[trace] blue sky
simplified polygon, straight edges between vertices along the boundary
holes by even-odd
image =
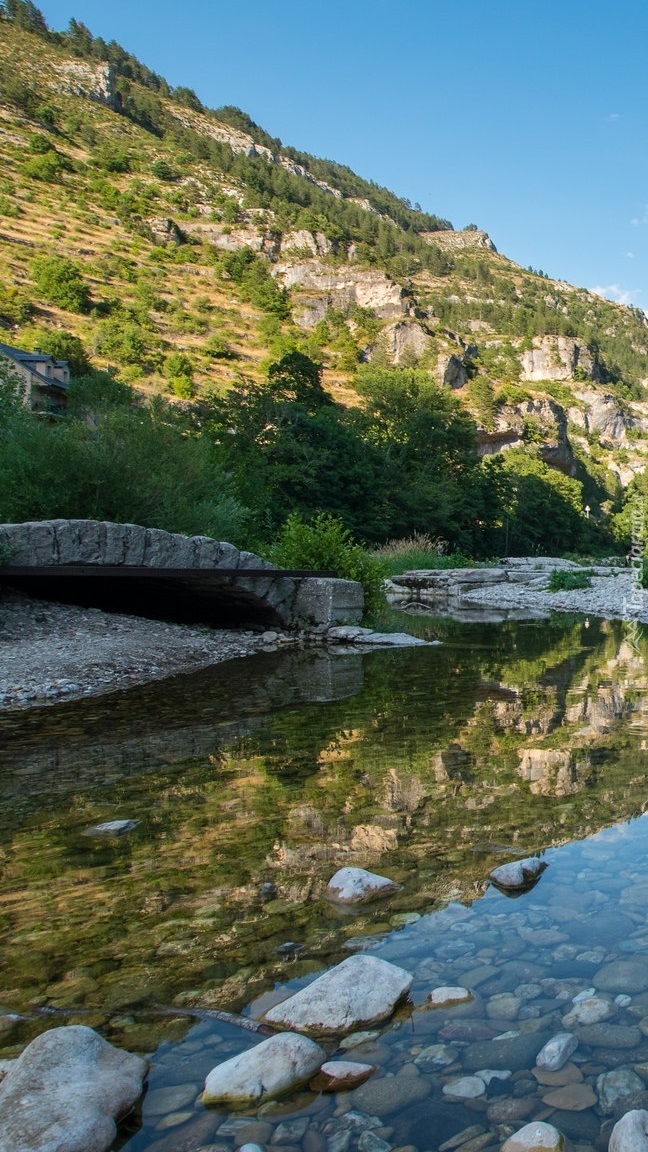
[[[42,0],[39,5],[52,29],[64,29],[72,15],[105,39],[114,39],[173,84],[191,86],[206,105],[236,104],[286,144],[339,162],[461,227],[472,222],[487,230],[502,253],[519,262],[648,310],[648,71],[645,58],[648,41],[648,6],[640,0],[546,0],[540,5],[514,0],[410,0],[408,5],[378,0],[327,0],[326,5],[300,0],[184,0],[183,5],[165,0]]]

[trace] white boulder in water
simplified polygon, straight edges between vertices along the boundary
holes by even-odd
[[[354,904],[365,903],[400,890],[400,886],[393,881],[383,876],[378,875],[364,869],[350,866],[339,869],[328,883],[326,893],[329,899],[341,904]]]
[[[35,1038],[11,1066],[0,1086],[0,1152],[104,1152],[113,1144],[117,1129],[116,1122],[130,1111],[142,1093],[142,1083],[147,1071],[147,1062],[140,1057],[115,1048],[90,1028],[79,1024],[50,1030]]]
[[[628,1112],[616,1123],[612,1131],[608,1148],[608,1152],[648,1152],[648,1111],[635,1109]]]
[[[284,1033],[269,1038],[250,1049],[218,1065],[209,1072],[201,1099],[206,1104],[241,1105],[263,1101],[281,1096],[307,1082],[326,1060],[326,1053],[314,1042],[306,1037],[290,1033]]]
[[[293,996],[270,1009],[264,1018],[271,1024],[300,1031],[327,1034],[348,1033],[358,1028],[376,1023],[390,1016],[396,1005],[408,994],[413,978],[405,970],[379,958],[357,953],[328,971]]]
[[[489,875],[490,880],[495,886],[508,890],[518,890],[532,887],[548,865],[537,857],[532,857],[514,861],[500,866],[492,870]]]

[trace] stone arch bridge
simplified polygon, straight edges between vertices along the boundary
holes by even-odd
[[[30,595],[174,621],[201,622],[220,627],[274,627],[324,631],[333,626],[358,622],[363,612],[362,585],[326,574],[279,570],[263,558],[204,536],[190,537],[153,528],[101,521],[57,519],[16,524],[0,524],[0,582]]]

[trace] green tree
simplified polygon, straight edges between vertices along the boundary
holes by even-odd
[[[31,265],[31,271],[38,291],[47,301],[69,311],[80,313],[88,310],[90,299],[89,289],[78,266],[72,261],[64,257],[50,256],[37,258]]]

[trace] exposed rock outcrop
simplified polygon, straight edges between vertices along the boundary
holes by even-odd
[[[114,74],[111,66],[107,63],[102,62],[95,65],[80,61],[71,61],[62,65],[59,72],[60,82],[58,86],[60,90],[76,96],[88,98],[104,105],[114,110],[118,109],[118,99],[115,91]]]
[[[603,382],[604,374],[591,349],[575,338],[560,336],[543,336],[534,338],[532,348],[522,353],[520,357],[522,368],[522,379],[530,381],[553,380],[560,381],[573,379],[578,368],[594,381]]]
[[[466,384],[468,377],[468,373],[463,360],[454,354],[449,355],[445,354],[439,356],[437,363],[437,378],[440,383],[453,389],[460,389]]]
[[[365,350],[364,359],[370,361],[378,350],[384,353],[393,365],[407,366],[415,363],[427,350],[431,341],[431,337],[417,321],[403,320],[386,326],[381,333],[379,339],[376,344]]]
[[[395,282],[385,273],[377,269],[330,268],[315,259],[301,262],[280,262],[273,267],[272,273],[283,286],[299,293],[298,302],[303,308],[296,321],[305,327],[315,326],[331,307],[345,312],[353,304],[370,309],[381,319],[398,319],[411,313],[412,305],[407,290]]]
[[[568,417],[572,423],[588,432],[597,434],[602,442],[606,442],[611,446],[623,443],[626,439],[627,430],[633,423],[632,418],[626,415],[616,397],[608,393],[602,393],[592,389],[575,392],[575,397],[583,403],[583,408],[575,406],[569,408]]]
[[[170,243],[182,244],[185,240],[185,236],[178,226],[171,218],[165,217],[150,218],[146,221],[152,237],[156,244],[165,246]]]
[[[475,248],[498,252],[493,242],[485,231],[477,229],[454,230],[450,229],[422,233],[422,238],[429,243],[437,245],[447,251]]]

